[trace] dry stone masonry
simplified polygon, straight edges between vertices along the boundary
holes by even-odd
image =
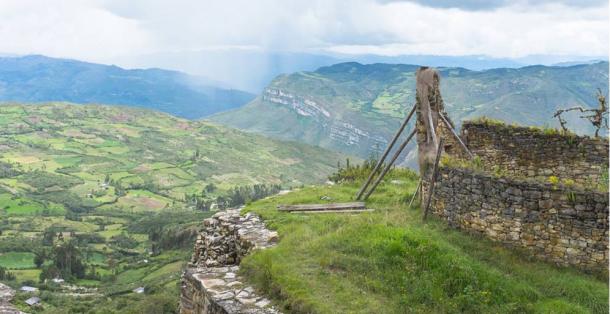
[[[276,232],[268,230],[259,217],[251,213],[241,216],[239,210],[228,210],[216,214],[212,217],[204,220],[203,229],[196,242],[192,259],[183,275],[182,280],[180,307],[180,313],[189,314],[209,313],[216,314],[246,313],[261,314],[281,313],[273,307],[268,299],[256,294],[253,288],[245,284],[238,274],[240,260],[253,250],[269,248],[277,243],[278,237]]]
[[[451,226],[480,233],[495,241],[527,249],[538,258],[566,266],[570,265],[591,270],[607,267],[608,263],[608,194],[594,191],[576,190],[562,186],[502,178],[482,173],[476,173],[471,170],[442,167],[439,172],[433,206],[435,213],[447,221]]]
[[[0,313],[7,314],[26,314],[19,310],[12,305],[11,302],[15,295],[15,291],[10,287],[4,284],[0,283]]]
[[[600,176],[603,172],[608,170],[608,154],[609,144],[607,139],[601,138],[593,138],[585,136],[566,135],[525,127],[517,127],[496,123],[474,122],[465,122],[462,126],[462,134],[470,150],[484,161],[484,165],[497,166],[511,175],[546,180],[551,176],[555,176],[561,179],[569,179],[581,184],[591,184],[600,180]]]
[[[587,270],[608,270],[608,191],[600,191],[595,188],[608,164],[608,140],[604,139],[566,135],[523,127],[518,127],[486,122],[465,122],[462,127],[462,135],[471,151],[482,160],[482,170],[475,171],[448,164],[439,169],[432,205],[434,213],[454,227],[483,234],[493,240],[512,246],[522,247],[538,258],[566,266],[573,266]],[[458,151],[447,153],[460,156]],[[566,180],[576,183],[566,185]],[[548,180],[555,175],[556,180]]]

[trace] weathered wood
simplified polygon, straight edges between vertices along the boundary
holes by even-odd
[[[420,176],[426,180],[429,177],[432,170],[438,144],[438,139],[441,135],[438,129],[439,119],[439,115],[444,109],[444,103],[440,91],[440,74],[435,69],[426,67],[420,67],[416,73],[416,118],[416,128],[418,131],[417,137],[418,159]]]
[[[367,179],[358,192],[356,196],[356,200],[360,200],[363,194],[368,187],[374,176],[379,170],[385,159],[391,150],[402,133],[404,129],[408,123],[415,112],[416,106],[414,105],[410,113],[405,119],[399,129],[394,136],[390,143],[385,150],[381,158],[377,162],[374,168],[369,175]]]
[[[418,184],[414,193],[413,194],[408,206],[409,206],[410,208],[413,203],[416,196],[420,190],[422,185],[422,181],[421,178],[418,182]]]
[[[439,114],[439,115],[441,119],[445,125],[449,130],[451,133],[457,140],[461,145],[463,149],[467,152],[471,160],[472,159],[474,158],[474,156],[470,151],[462,140],[452,127],[448,121],[445,117],[443,113]]]
[[[427,111],[428,115],[427,113],[428,124],[430,125],[430,129],[428,130],[427,131],[431,133],[433,144],[437,145],[437,137],[435,128],[432,117],[432,111],[431,109]]]
[[[443,138],[441,137],[438,144],[436,157],[433,170],[429,188],[428,195],[425,207],[423,219],[426,220],[431,202],[432,196],[434,192],[434,189],[436,178],[438,171],[438,166],[442,152]]]
[[[355,209],[349,210],[328,210],[318,211],[320,210],[314,211],[294,211],[290,213],[301,214],[327,214],[332,213],[351,214],[356,214],[366,212],[372,212],[375,210],[373,209],[361,209],[357,210]]]
[[[338,210],[354,210],[361,209],[359,210],[365,209],[365,202],[351,202],[349,203],[340,203],[318,204],[309,204],[287,205],[278,205],[278,211],[315,211]]]
[[[378,185],[382,180],[388,171],[389,171],[396,160],[413,137],[416,133],[417,131],[416,129],[412,131],[412,132],[407,139],[403,142],[399,148],[395,153],[391,160],[386,166],[382,172],[377,178],[377,179],[371,188],[367,193],[364,198],[366,200],[375,190]]]

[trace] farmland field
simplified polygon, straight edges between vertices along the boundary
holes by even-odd
[[[63,104],[27,105],[0,105],[0,267],[11,274],[2,280],[17,289],[22,285],[39,286],[44,305],[36,312],[123,312],[151,302],[175,305],[180,272],[190,256],[193,238],[201,222],[213,210],[246,202],[250,197],[259,198],[280,189],[324,181],[342,155],[301,144],[276,141],[203,122],[183,120],[158,112],[118,107]],[[83,264],[82,269],[63,269],[64,265],[58,257],[66,252]],[[31,311],[23,302],[30,295],[19,291],[15,302],[22,310]],[[53,278],[64,278],[73,288],[50,282]],[[132,291],[144,286],[146,294],[136,296]],[[71,289],[77,289],[83,296],[75,298]]]

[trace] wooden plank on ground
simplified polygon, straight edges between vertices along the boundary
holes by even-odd
[[[351,202],[349,203],[340,203],[318,204],[310,204],[288,205],[278,205],[278,211],[315,211],[338,210],[352,210],[365,209],[365,202]]]
[[[325,210],[305,211],[296,211],[291,213],[298,214],[320,214],[337,213],[354,214],[366,212],[372,212],[375,210],[373,209],[365,209],[351,210],[347,209],[349,210]]]

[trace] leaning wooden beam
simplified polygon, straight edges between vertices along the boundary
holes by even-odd
[[[288,205],[278,205],[278,211],[310,211],[341,210],[361,210],[365,209],[365,202],[351,202],[349,203],[341,203],[319,204],[310,204]]]
[[[413,194],[408,206],[409,206],[410,208],[413,203],[416,196],[420,190],[421,189],[422,181],[421,179],[420,179],[416,188],[415,192]]]
[[[388,171],[389,171],[396,160],[413,137],[416,133],[417,131],[415,128],[409,136],[401,145],[398,149],[393,156],[391,160],[386,166],[379,176],[377,178],[375,182],[371,188],[364,197],[365,200],[372,194],[378,185],[382,180]]]
[[[411,118],[415,111],[416,107],[415,104],[412,109],[394,136],[390,143],[385,150],[381,158],[377,162],[376,166],[374,168],[370,173],[367,179],[358,192],[356,196],[356,200],[360,200],[360,199],[372,180],[374,176],[378,171],[385,160],[385,159],[393,147]]]
[[[424,213],[423,220],[426,220],[431,202],[432,196],[434,192],[435,183],[438,170],[438,166],[442,152],[442,150],[443,138],[440,138],[437,149],[437,152],[431,180],[427,199]]]
[[[471,160],[472,159],[474,158],[474,156],[470,151],[462,140],[452,127],[448,121],[444,116],[445,115],[441,113],[439,115],[447,128],[449,129],[452,134],[458,141],[461,145],[463,149],[467,152]]]

